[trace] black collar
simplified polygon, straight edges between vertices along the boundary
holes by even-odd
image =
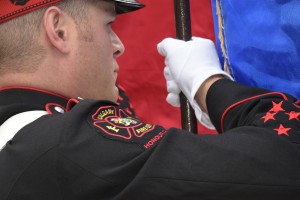
[[[65,110],[69,99],[65,97],[46,90],[42,90],[34,88],[22,87],[9,87],[5,88],[0,88],[0,125],[10,117],[18,113],[27,111],[36,110],[46,110],[51,113],[51,108],[55,109],[60,108]]]

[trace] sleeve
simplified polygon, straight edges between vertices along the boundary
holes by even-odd
[[[262,196],[267,199],[292,199],[300,196],[300,167],[299,150],[288,142],[278,137],[263,127],[245,126],[228,128],[227,134],[215,135],[196,135],[177,129],[166,130],[160,126],[144,123],[137,119],[132,117],[123,109],[109,102],[98,102],[84,100],[62,117],[66,118],[63,124],[68,125],[68,131],[64,133],[63,142],[60,146],[60,150],[63,154],[64,170],[62,174],[72,178],[72,192],[77,192],[76,188],[88,191],[96,191],[108,199],[200,199],[241,199],[257,199]],[[92,181],[94,185],[81,184]]]
[[[268,118],[268,113],[275,114],[274,122],[281,124],[285,127],[289,121],[291,129],[287,129],[288,134],[299,134],[299,106],[294,98],[286,94],[259,89],[246,87],[225,79],[216,82],[210,90],[207,99],[208,109],[212,120],[220,132],[225,132],[219,135],[194,135],[178,129],[169,129],[159,143],[157,144],[141,169],[121,195],[126,199],[137,198],[142,199],[150,196],[169,199],[196,199],[200,198],[209,199],[258,199],[262,198],[271,199],[298,199],[300,195],[300,173],[298,169],[300,165],[299,148],[282,138],[281,136],[285,137],[284,128],[272,128],[276,125],[266,123]],[[282,102],[282,106],[277,106]]]
[[[249,126],[265,128],[270,130],[275,134],[281,136],[300,147],[300,109],[299,102],[292,96],[279,92],[273,92],[262,89],[243,86],[228,80],[222,79],[213,84],[208,93],[206,101],[210,117],[218,131],[222,133],[237,127]]]

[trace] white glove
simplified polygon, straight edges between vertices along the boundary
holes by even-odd
[[[180,107],[180,99],[179,95],[181,91],[181,90],[176,82],[175,82],[173,77],[170,71],[169,67],[165,67],[164,70],[164,75],[167,82],[167,87],[168,95],[166,99],[166,101],[170,104],[175,107]]]
[[[167,89],[168,91],[167,102],[174,106],[180,106],[179,97],[180,90],[184,93],[194,109],[197,119],[205,126],[211,129],[215,129],[210,120],[209,116],[202,111],[194,98],[199,88],[205,80],[214,75],[221,74],[230,79],[232,79],[229,75],[222,70],[214,44],[211,40],[195,37],[191,40],[186,42],[185,41],[169,38],[164,39],[161,43],[158,44],[158,51],[161,55],[166,57],[165,62],[166,66],[164,70],[164,74],[167,82]]]

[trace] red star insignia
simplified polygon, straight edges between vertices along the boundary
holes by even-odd
[[[279,102],[278,104],[273,101],[272,100],[273,108],[268,112],[276,112],[283,111],[285,110],[281,107],[283,102],[284,101]]]
[[[269,120],[275,120],[274,115],[275,117],[276,113],[273,113],[267,112],[265,116],[260,119],[264,119],[264,123],[265,123]]]
[[[289,120],[295,119],[299,121],[298,117],[300,116],[300,112],[291,111],[290,113],[286,113],[288,116],[289,114]]]
[[[292,128],[285,128],[281,123],[278,129],[273,129],[278,132],[278,135],[282,135],[283,134],[287,136],[289,136],[288,133],[288,131]]]

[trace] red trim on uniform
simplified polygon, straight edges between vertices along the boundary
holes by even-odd
[[[296,107],[300,108],[300,100],[299,100],[294,103]]]
[[[0,91],[10,90],[17,89],[30,90],[39,92],[48,94],[62,98],[66,100],[68,100],[70,99],[66,97],[56,93],[49,91],[35,88],[23,86],[7,86],[9,87],[0,88]]]
[[[275,92],[270,92],[272,93],[268,93],[256,96],[251,97],[238,102],[233,104],[226,109],[223,114],[221,120],[221,131],[224,132],[224,121],[227,114],[231,109],[241,104],[254,99],[257,98],[270,95],[280,95],[284,100],[288,100],[288,98],[283,93]]]
[[[24,14],[28,13],[32,11],[46,6],[49,5],[60,2],[62,0],[29,0],[28,2],[24,1],[24,4],[26,5],[17,5],[17,3],[13,3],[13,2],[9,0],[1,1],[0,12],[0,23]]]
[[[131,115],[133,114],[128,107],[127,109],[126,107],[125,111]]]
[[[52,109],[51,111],[51,107],[59,107],[63,110],[66,111],[66,110],[62,105],[54,103],[49,103],[47,104],[46,104],[45,108],[48,113],[49,114],[53,114]]]
[[[71,100],[70,98],[67,104],[66,111],[69,111],[73,108],[71,107],[75,107],[73,106],[79,103],[79,100],[75,98],[71,98]]]
[[[118,84],[117,86],[126,93],[126,91],[124,87]]]
[[[130,101],[129,105],[132,110],[134,110],[134,107],[131,103]]]
[[[125,99],[123,98],[119,95],[118,98],[119,101],[123,101]]]

